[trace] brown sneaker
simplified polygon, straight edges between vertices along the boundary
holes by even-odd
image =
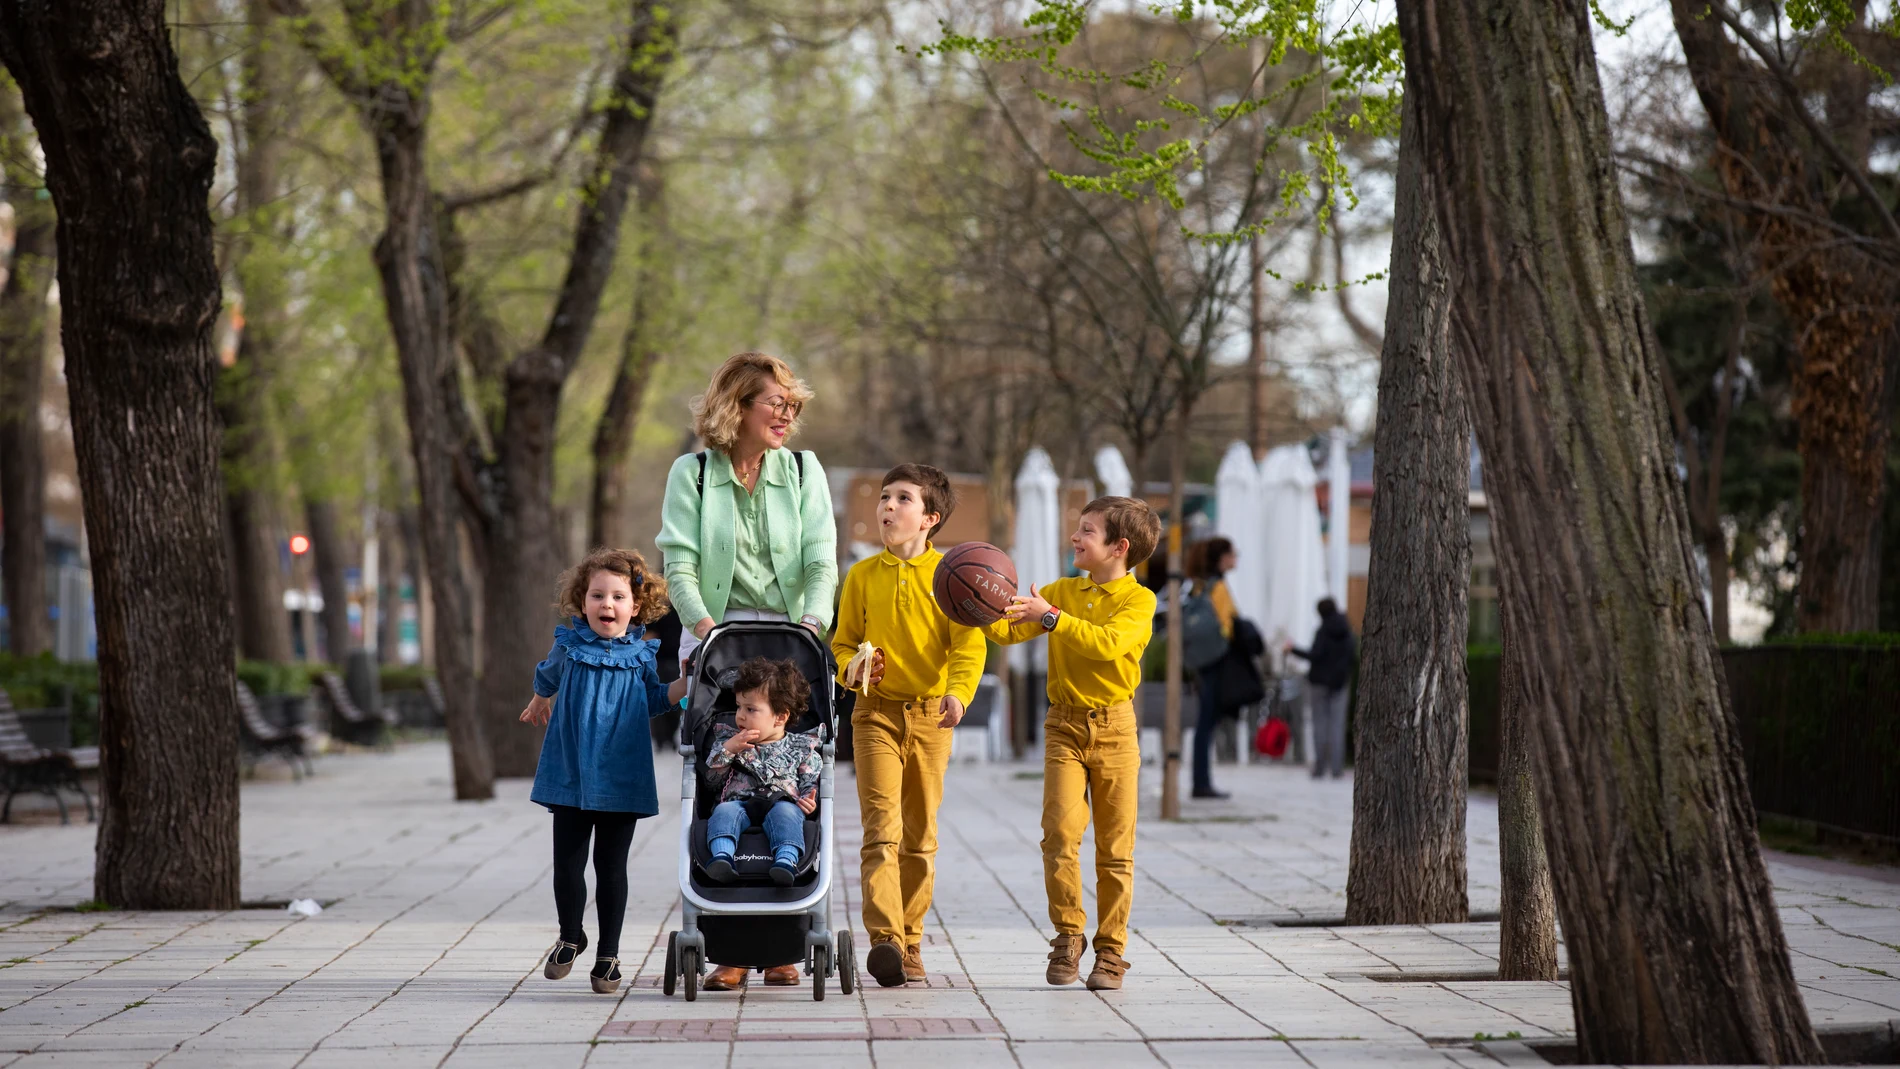
[[[866,969],[881,987],[900,986],[906,982],[904,956],[896,941],[886,940],[874,944],[866,956]]]
[[[1079,977],[1079,957],[1086,944],[1086,938],[1080,934],[1060,935],[1050,941],[1052,949],[1048,957],[1046,979],[1049,984],[1059,986],[1074,983]]]
[[[927,980],[927,974],[921,959],[921,945],[910,945],[904,949],[902,963],[902,972],[904,979],[908,982],[923,982]]]
[[[1123,976],[1129,967],[1128,963],[1117,954],[1110,951],[1098,950],[1085,986],[1090,990],[1121,990]]]

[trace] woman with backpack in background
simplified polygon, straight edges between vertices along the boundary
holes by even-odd
[[[1221,800],[1230,796],[1214,787],[1211,778],[1213,737],[1221,721],[1243,706],[1264,698],[1264,686],[1253,660],[1263,650],[1257,628],[1240,618],[1224,578],[1238,560],[1232,541],[1220,536],[1197,542],[1189,550],[1185,571],[1192,585],[1183,604],[1184,654],[1197,679],[1200,703],[1194,738],[1192,798]]]

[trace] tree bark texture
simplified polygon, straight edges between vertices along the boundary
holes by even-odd
[[[444,718],[451,745],[455,797],[461,801],[493,798],[494,765],[482,719],[477,713],[471,618],[473,607],[464,572],[459,533],[460,499],[455,488],[453,427],[445,413],[445,397],[459,395],[452,384],[456,369],[448,322],[446,282],[442,274],[425,159],[424,99],[412,97],[410,109],[366,113],[376,139],[387,220],[374,252],[397,350],[420,505],[417,516],[432,601],[434,668],[444,696]]]
[[[519,713],[535,667],[551,643],[556,579],[562,568],[553,502],[556,435],[563,386],[583,353],[616,259],[624,215],[630,199],[657,95],[671,59],[675,25],[669,8],[658,0],[631,0],[632,24],[607,107],[607,118],[582,194],[566,275],[541,341],[508,361],[503,379],[503,418],[495,438],[496,457],[480,466],[495,489],[482,503],[481,555],[484,561],[482,667],[478,706],[490,739],[497,776],[534,776],[544,730],[520,724]]]
[[[0,56],[21,87],[45,153],[49,188],[58,212],[58,275],[63,311],[61,322],[81,487],[90,545],[99,651],[103,810],[96,842],[95,896],[120,908],[230,910],[239,905],[238,774],[234,643],[219,508],[220,428],[215,409],[214,324],[222,301],[207,204],[218,146],[177,70],[162,0],[79,0],[49,5],[0,2]]]
[[[345,573],[348,563],[354,556],[351,545],[341,531],[335,502],[311,498],[306,503],[306,515],[309,526],[315,575],[324,604],[320,620],[324,642],[323,659],[340,668],[353,645],[348,620],[348,595]],[[309,659],[318,660],[317,651],[311,650]]]
[[[593,443],[595,466],[589,514],[589,546],[623,547],[629,544],[625,496],[630,474],[628,470],[643,400],[654,370],[663,358],[655,309],[660,302],[660,274],[655,263],[657,241],[664,218],[660,209],[661,183],[657,180],[644,183],[637,196],[638,216],[643,223],[640,278],[636,281],[629,325],[624,336],[617,371]]]
[[[1186,479],[1186,460],[1192,405],[1184,396],[1178,405],[1176,431],[1172,439],[1169,461],[1170,482],[1169,515],[1165,530],[1168,570],[1165,607],[1167,615],[1165,695],[1163,737],[1163,775],[1161,813],[1163,819],[1176,820],[1180,818],[1179,774],[1181,751],[1182,705],[1184,694],[1184,641],[1182,622],[1184,555],[1184,526],[1182,522]]]
[[[270,385],[283,321],[284,284],[273,244],[282,237],[274,222],[279,196],[281,61],[267,52],[273,13],[265,0],[248,0],[249,40],[240,64],[244,92],[240,113],[242,135],[234,153],[238,233],[236,272],[242,292],[241,323],[236,363],[224,372],[219,405],[225,425],[225,502],[233,555],[234,598],[241,652],[247,658],[283,663],[294,659],[290,619],[284,605],[285,582],[281,560],[278,504],[271,491],[279,480]]]
[[[428,84],[446,32],[441,9],[423,0],[398,0],[350,21],[351,43],[332,42],[300,0],[271,0],[276,12],[290,21],[306,53],[355,107],[376,148],[386,223],[373,251],[397,354],[416,485],[423,575],[428,579],[428,647],[443,695],[456,799],[481,801],[493,797],[493,761],[476,706],[471,596],[466,581],[459,526],[465,487],[457,487],[456,462],[462,413],[444,267],[427,167]],[[372,78],[347,57],[351,45],[383,56],[371,69],[382,77]]]
[[[1705,612],[1664,410],[1662,361],[1637,288],[1585,0],[1406,0],[1397,11],[1425,154],[1443,179],[1435,191],[1447,261],[1454,266],[1452,336],[1486,465],[1486,492],[1498,504],[1500,595],[1506,634],[1517,640],[1524,708],[1532,714],[1538,798],[1568,954],[1581,1063],[1807,1063],[1822,1056],[1794,980],[1759,849],[1739,743]]]
[[[595,470],[589,517],[589,546],[626,546],[630,540],[626,527],[624,492],[630,477],[629,466],[641,406],[653,372],[663,357],[653,333],[643,292],[635,295],[633,322],[626,333],[619,365],[594,441]]]
[[[1375,481],[1366,610],[1356,708],[1353,812],[1345,921],[1357,925],[1461,923],[1468,919],[1466,840],[1468,765],[1466,651],[1470,570],[1469,419],[1450,348],[1448,268],[1440,244],[1429,169],[1425,166],[1408,93],[1398,161],[1390,286],[1378,391]]]
[[[6,590],[10,652],[32,657],[53,648],[46,590],[45,516],[45,474],[40,410],[45,362],[46,303],[55,268],[55,219],[50,203],[38,199],[38,177],[11,173],[5,177],[14,191],[8,197],[14,212],[14,246],[4,287],[0,289],[0,518],[4,523],[4,553],[0,557],[0,583]],[[0,109],[0,136],[18,144],[10,156],[22,159],[30,142],[26,118],[18,99],[9,92]]]
[[[1803,466],[1797,618],[1801,630],[1844,632],[1876,629],[1886,447],[1891,425],[1896,336],[1894,293],[1900,286],[1891,262],[1839,237],[1833,222],[1855,206],[1835,203],[1846,183],[1798,124],[1766,68],[1747,59],[1703,1],[1671,0],[1672,14],[1693,83],[1717,135],[1716,170],[1756,233],[1756,257],[1797,339],[1793,405]],[[1864,164],[1867,155],[1868,73],[1843,60],[1842,76],[1829,86],[1827,119],[1848,155]]]
[[[1556,939],[1554,894],[1538,808],[1529,730],[1531,718],[1523,706],[1523,687],[1516,677],[1521,657],[1507,639],[1501,663],[1500,742],[1498,792],[1500,867],[1500,924],[1499,981],[1556,981],[1559,975]]]

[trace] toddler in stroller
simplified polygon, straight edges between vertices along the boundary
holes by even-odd
[[[670,996],[681,984],[689,1001],[700,991],[737,988],[752,968],[765,970],[767,984],[796,985],[801,961],[811,977],[814,998],[823,999],[826,980],[833,975],[846,995],[856,986],[849,930],[832,931],[830,888],[835,861],[830,804],[833,793],[835,670],[828,648],[807,626],[766,621],[731,621],[712,630],[690,664],[687,706],[682,725],[681,929],[669,934],[662,988]],[[717,969],[700,980],[708,963]]]
[[[737,876],[733,862],[739,836],[750,828],[763,827],[772,852],[771,880],[780,886],[791,886],[804,848],[803,818],[817,807],[817,786],[822,766],[815,734],[788,734],[785,729],[793,713],[809,707],[810,688],[794,662],[754,658],[743,663],[733,686],[736,708],[733,725],[716,725],[707,762],[707,784],[720,799],[707,826],[708,846],[713,858],[705,870],[712,880],[729,885]]]

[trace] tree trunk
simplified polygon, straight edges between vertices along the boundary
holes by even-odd
[[[1181,803],[1179,791],[1184,663],[1184,638],[1182,634],[1182,573],[1184,569],[1183,544],[1187,446],[1191,422],[1191,402],[1183,396],[1177,415],[1177,426],[1170,454],[1170,510],[1166,531],[1168,572],[1166,596],[1167,627],[1166,634],[1166,682],[1163,736],[1163,773],[1161,815],[1164,820],[1179,820]]]
[[[1704,553],[1708,566],[1712,634],[1718,644],[1728,644],[1731,640],[1730,612],[1728,586],[1730,581],[1729,550],[1727,536],[1719,521],[1703,531]]]
[[[622,342],[620,358],[608,400],[598,424],[593,446],[595,467],[589,515],[589,546],[625,547],[631,541],[626,526],[624,493],[630,476],[628,469],[644,396],[653,372],[662,358],[653,312],[660,273],[653,264],[658,252],[660,183],[654,180],[641,190],[638,200],[639,214],[645,226],[630,321]]]
[[[1257,465],[1264,457],[1268,448],[1266,425],[1266,400],[1267,384],[1265,376],[1266,354],[1264,317],[1266,313],[1265,272],[1260,236],[1249,237],[1248,255],[1249,283],[1249,345],[1246,369],[1248,388],[1247,402],[1248,442]]]
[[[1873,630],[1877,628],[1884,485],[1877,475],[1871,483],[1860,473],[1843,466],[1835,454],[1818,446],[1804,450],[1801,486],[1802,518],[1797,624],[1801,631],[1842,633]],[[1877,454],[1871,442],[1865,447],[1871,455],[1884,458],[1885,434],[1881,435]],[[1804,431],[1802,441],[1805,446],[1811,436]]]
[[[240,228],[236,269],[243,297],[237,362],[223,373],[219,406],[226,428],[224,444],[225,503],[233,558],[234,601],[241,652],[245,658],[283,663],[293,660],[290,618],[285,608],[277,508],[270,489],[278,483],[270,388],[284,315],[285,289],[281,265],[273,240],[282,236],[273,221],[279,210],[280,103],[281,63],[268,53],[272,12],[264,0],[247,0],[250,38],[240,60],[244,93],[241,105],[243,137],[235,152],[236,205]]]
[[[1379,381],[1369,575],[1357,703],[1353,815],[1345,920],[1356,925],[1463,923],[1468,916],[1465,826],[1468,776],[1466,644],[1470,569],[1469,420],[1450,347],[1448,274],[1433,209],[1434,176],[1425,168],[1408,92],[1399,150],[1389,298]]]
[[[1523,706],[1532,716],[1538,794],[1571,972],[1580,1063],[1814,1062],[1822,1056],[1799,995],[1760,853],[1738,738],[1705,612],[1664,413],[1661,359],[1637,289],[1585,0],[1442,0],[1399,5],[1398,16],[1425,152],[1443,178],[1435,192],[1447,261],[1460,267],[1453,285],[1453,344],[1485,460],[1487,493],[1498,503],[1500,593],[1506,631],[1522,655]]]
[[[40,410],[46,359],[45,334],[47,298],[54,271],[55,220],[50,206],[37,201],[26,175],[8,174],[8,182],[18,190],[8,198],[14,210],[14,248],[4,288],[0,290],[0,520],[4,520],[4,554],[0,561],[0,584],[6,591],[10,651],[19,656],[34,656],[52,649],[52,632],[46,595],[45,511],[45,477]],[[0,120],[9,142],[28,125],[17,100],[9,90]],[[26,149],[26,136],[18,137],[19,149]]]
[[[58,276],[63,312],[61,320],[78,466],[90,547],[99,652],[103,809],[96,844],[95,897],[121,908],[231,910],[239,903],[238,774],[234,644],[219,506],[220,428],[215,409],[216,360],[211,337],[221,300],[207,201],[217,161],[217,145],[182,79],[169,43],[166,5],[158,0],[72,0],[59,6],[10,2],[0,3],[0,57],[20,84],[47,160],[47,182],[58,212]]]
[[[353,556],[350,545],[340,530],[335,503],[325,500],[307,500],[306,506],[317,585],[324,603],[321,620],[324,643],[323,659],[340,668],[353,645],[348,620],[348,594],[345,574],[348,562]],[[310,660],[318,660],[313,649]]]
[[[1839,238],[1836,222],[1867,210],[1826,153],[1805,133],[1764,66],[1746,59],[1704,2],[1671,0],[1673,18],[1694,86],[1718,138],[1715,166],[1731,199],[1759,207],[1745,212],[1757,235],[1755,255],[1798,340],[1793,406],[1803,464],[1797,621],[1803,631],[1847,632],[1876,629],[1886,448],[1891,425],[1896,276],[1890,262]],[[1851,161],[1865,167],[1870,73],[1839,59],[1841,75],[1828,85],[1826,121]]]
[[[281,564],[280,548],[270,495],[240,471],[227,468],[224,498],[232,558],[230,578],[234,588],[234,615],[239,631],[240,655],[248,659],[284,663],[294,659],[290,617],[284,602],[286,585]],[[232,443],[239,431],[226,434],[224,457],[227,465],[237,461]],[[229,404],[219,405],[227,417],[234,415]],[[228,386],[219,392],[228,395]]]
[[[563,386],[582,355],[616,259],[622,225],[665,71],[670,63],[676,26],[669,9],[657,0],[631,0],[632,23],[607,108],[607,118],[581,198],[566,275],[540,342],[510,361],[505,374],[503,420],[495,439],[498,457],[487,469],[499,483],[494,510],[485,515],[481,543],[484,560],[483,666],[478,705],[490,733],[497,776],[533,776],[544,730],[523,725],[517,720],[535,665],[547,650],[554,621],[554,585],[561,567],[553,501],[556,434]]]
[[[1557,981],[1558,973],[1553,889],[1538,809],[1529,730],[1533,718],[1523,706],[1524,690],[1517,676],[1521,658],[1514,643],[1507,640],[1500,666],[1500,748],[1498,778],[1501,925],[1498,980],[1505,981]]]
[[[553,457],[560,393],[558,383],[551,390],[537,385],[509,390],[503,434],[496,440],[501,452],[501,499],[498,517],[491,521],[481,544],[484,562],[482,651],[484,657],[478,705],[490,736],[496,777],[533,777],[545,729],[519,723],[518,717],[537,662],[545,655],[557,617],[555,585],[563,565],[558,556],[552,501]]]
[[[485,800],[493,797],[494,768],[483,723],[476,709],[471,620],[472,606],[463,571],[458,522],[462,504],[454,485],[454,429],[448,424],[444,379],[455,375],[446,300],[425,163],[425,132],[420,123],[405,121],[404,116],[420,117],[427,105],[419,101],[401,113],[385,112],[375,132],[385,200],[385,229],[376,245],[375,256],[398,357],[420,506],[416,513],[431,601],[433,666],[444,697],[444,718],[450,742],[455,795],[458,800]]]

